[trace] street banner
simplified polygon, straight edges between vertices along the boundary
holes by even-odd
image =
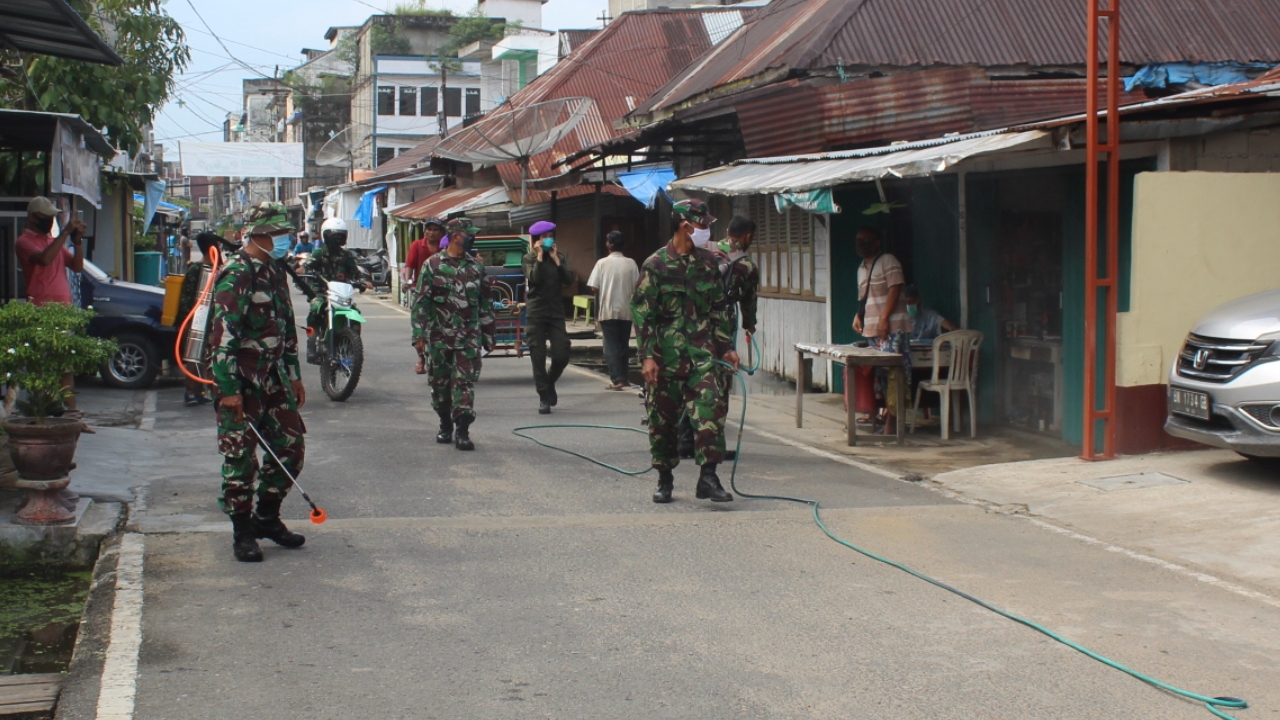
[[[182,141],[179,146],[183,174],[188,177],[304,178],[304,155],[302,143],[272,143],[250,142],[202,143]]]

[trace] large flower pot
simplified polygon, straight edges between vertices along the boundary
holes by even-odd
[[[3,428],[8,436],[10,456],[20,478],[28,480],[58,480],[68,476],[81,432],[81,421],[72,419],[47,418],[39,425],[34,418],[11,418],[3,421]]]

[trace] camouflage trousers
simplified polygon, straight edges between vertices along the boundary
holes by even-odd
[[[653,467],[660,469],[674,468],[678,465],[677,426],[682,414],[686,414],[694,430],[695,461],[700,465],[722,462],[724,453],[724,427],[727,410],[727,396],[724,392],[723,373],[719,366],[711,365],[704,368],[697,368],[687,377],[660,375],[657,384],[649,387],[647,404],[650,446]]]
[[[432,394],[432,407],[439,415],[449,411],[455,423],[464,420],[470,422],[475,419],[474,404],[474,385],[479,379],[481,367],[480,348],[455,348],[435,347],[429,345],[427,349],[428,359],[428,376]]]
[[[281,380],[278,373],[272,373],[267,383],[260,386],[243,385],[241,392],[244,418],[237,421],[234,413],[216,404],[219,452],[223,455],[222,488],[219,504],[222,510],[229,515],[249,512],[253,509],[254,481],[258,480],[256,490],[259,500],[270,498],[283,500],[293,483],[269,454],[265,454],[261,469],[258,457],[258,438],[248,426],[250,422],[259,430],[269,446],[295,476],[302,470],[305,452],[305,427],[290,387]]]

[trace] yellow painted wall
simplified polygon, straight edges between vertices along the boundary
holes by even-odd
[[[1131,311],[1119,314],[1117,384],[1124,387],[1166,383],[1169,369],[1193,324],[1205,313],[1223,302],[1280,286],[1280,173],[1149,172],[1137,175],[1135,186]]]

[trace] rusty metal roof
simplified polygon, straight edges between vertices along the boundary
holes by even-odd
[[[702,57],[636,109],[634,118],[677,107],[713,91],[727,93],[792,73],[821,68],[918,67],[941,65],[974,65],[984,67],[1084,67],[1087,4],[1077,0],[773,0],[735,34]],[[1280,0],[1126,0],[1122,6],[1121,55],[1123,63],[1242,61],[1280,62]]]
[[[607,142],[623,132],[614,125],[693,60],[712,47],[713,40],[726,36],[749,16],[752,10],[714,7],[706,9],[660,9],[624,13],[584,43],[573,53],[523,89],[511,96],[504,110],[560,98],[586,96],[595,100],[595,107],[577,127],[549,151],[534,156],[530,163],[530,177],[536,179],[561,174],[552,164],[569,154]],[[508,188],[519,188],[521,171],[515,163],[505,163],[497,167]]]
[[[402,174],[418,167],[429,165],[430,157],[435,146],[439,141],[439,137],[434,137],[412,148],[403,151],[394,158],[378,166],[376,173],[365,182],[370,182]]]
[[[408,220],[423,220],[433,217],[445,218],[450,214],[507,202],[508,198],[505,188],[492,186],[470,188],[452,188],[440,191],[420,200],[394,208],[387,208],[387,214],[399,219]]]

